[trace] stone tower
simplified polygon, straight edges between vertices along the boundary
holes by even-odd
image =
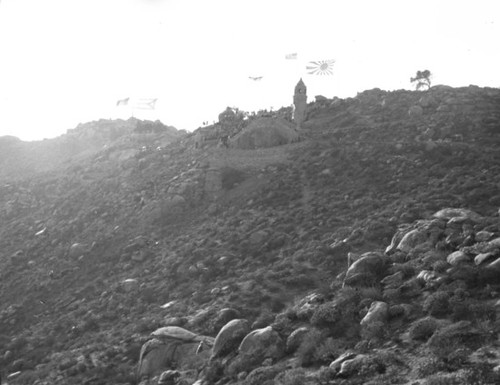
[[[294,109],[293,118],[296,123],[298,128],[300,128],[302,123],[305,119],[305,114],[307,103],[307,97],[306,93],[307,89],[302,79],[301,78],[295,87],[294,97],[293,99],[294,105]]]

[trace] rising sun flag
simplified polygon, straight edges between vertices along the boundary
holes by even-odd
[[[335,60],[323,60],[319,61],[310,61],[306,67],[308,74],[317,75],[332,75],[333,73],[333,66],[335,62]]]

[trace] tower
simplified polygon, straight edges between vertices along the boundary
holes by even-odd
[[[293,100],[294,104],[294,109],[293,118],[296,123],[299,129],[305,118],[305,114],[307,103],[307,95],[306,93],[307,89],[301,77],[295,88],[294,96]]]

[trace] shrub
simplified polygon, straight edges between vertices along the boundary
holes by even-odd
[[[279,366],[267,366],[265,367],[260,367],[256,369],[249,373],[244,382],[245,385],[261,385],[271,380],[271,383],[273,383],[272,381],[279,373],[283,372],[283,367]]]
[[[335,369],[331,368],[328,366],[322,366],[317,373],[317,377],[319,385],[320,384],[331,384],[337,375],[337,371]]]
[[[481,336],[471,330],[471,323],[468,321],[459,321],[436,331],[427,342],[428,345],[436,356],[446,359],[456,351],[461,348],[467,345],[478,348],[482,342]]]
[[[446,366],[442,360],[432,355],[427,355],[422,357],[418,357],[415,361],[411,363],[412,370],[416,375],[416,376],[421,378],[429,376],[445,370]]]
[[[337,296],[334,300],[321,305],[315,310],[311,318],[311,322],[314,326],[328,328],[333,332],[338,333],[342,333],[346,327],[352,326],[357,321],[359,296],[356,290],[351,288],[343,288],[338,292]]]
[[[437,320],[431,317],[426,317],[428,318],[423,318],[416,321],[410,326],[409,333],[410,338],[413,340],[427,341],[434,333],[438,329],[438,324]]]
[[[304,385],[306,382],[306,377],[304,369],[300,368],[291,369],[284,372],[277,376],[274,383],[277,385]]]
[[[406,279],[411,277],[415,275],[415,269],[410,263],[406,262],[407,263],[394,263],[390,270],[393,274],[398,272],[402,272],[403,274],[403,279]]]
[[[373,322],[367,325],[363,326],[361,333],[362,338],[368,341],[377,340],[383,340],[386,336],[386,331],[387,327],[385,323],[378,321],[377,322]]]
[[[456,374],[452,373],[439,373],[431,376],[426,380],[426,385],[464,385],[460,381]]]
[[[238,184],[245,180],[246,177],[244,172],[230,167],[225,167],[221,172],[221,177],[222,189],[229,190],[233,188]]]
[[[340,310],[336,302],[328,302],[328,303],[320,305],[314,312],[311,318],[311,322],[314,326],[321,327],[329,327],[333,324],[340,320],[341,314]]]
[[[449,311],[450,304],[449,303],[449,294],[443,291],[439,291],[432,294],[425,299],[423,306],[423,310],[429,314],[433,316],[437,316],[446,315]]]
[[[383,297],[382,293],[380,289],[375,287],[366,287],[368,288],[364,288],[360,289],[360,295],[361,299],[370,299],[374,301],[382,301]]]
[[[297,355],[299,362],[301,366],[307,366],[311,364],[315,361],[316,357],[316,351],[319,346],[324,339],[324,334],[317,329],[311,329],[305,336],[302,342],[297,351]]]
[[[329,363],[336,357],[340,355],[342,351],[343,351],[339,345],[338,341],[330,337],[328,338],[322,343],[317,348],[314,353],[314,357],[317,362],[325,363]]]
[[[435,261],[432,265],[432,268],[435,272],[439,273],[443,273],[449,268],[449,264],[446,261],[442,260],[437,260],[439,261]]]

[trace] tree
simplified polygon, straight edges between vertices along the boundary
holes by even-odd
[[[409,78],[412,83],[417,82],[416,86],[416,90],[418,90],[425,86],[429,89],[431,84],[431,79],[430,81],[431,73],[429,70],[417,71],[416,77]]]

